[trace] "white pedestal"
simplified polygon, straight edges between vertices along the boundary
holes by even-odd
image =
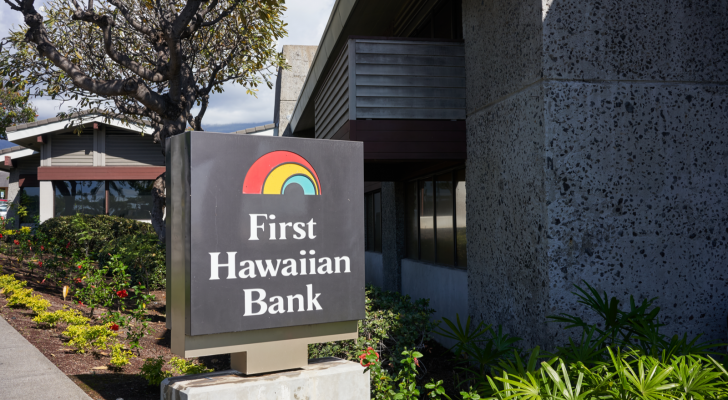
[[[235,370],[204,374],[183,376],[165,379],[161,385],[161,400],[296,400],[300,399],[317,400],[370,400],[370,379],[369,372],[364,373],[364,368],[357,363],[334,358],[310,359],[307,367],[295,370],[248,376],[240,374]]]

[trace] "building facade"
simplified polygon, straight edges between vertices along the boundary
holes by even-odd
[[[716,342],[726,341],[728,305],[728,112],[728,38],[725,34],[728,6],[724,0],[706,3],[649,1],[377,0],[337,0],[315,56],[303,62],[310,67],[299,93],[284,135],[364,142],[367,236],[367,280],[382,287],[430,300],[438,318],[468,315],[524,338],[524,346],[552,346],[565,338],[564,329],[546,318],[562,312],[582,314],[583,308],[572,293],[573,285],[584,281],[629,305],[630,294],[638,301],[658,296],[665,333],[683,332]]]
[[[79,214],[100,215],[111,215],[150,222],[153,199],[152,188],[154,180],[165,171],[165,160],[159,144],[153,143],[153,129],[146,125],[129,124],[121,120],[89,112],[84,114],[76,114],[66,119],[54,118],[16,126],[7,129],[8,140],[20,146],[0,150],[0,157],[4,157],[0,169],[9,174],[7,186],[8,200],[11,205],[8,215],[21,224],[34,224],[55,217]],[[274,135],[274,123],[238,131],[231,134]],[[24,206],[29,214],[21,219],[17,217],[18,206]]]

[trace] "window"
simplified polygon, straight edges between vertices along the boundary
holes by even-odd
[[[113,215],[127,218],[144,220],[151,219],[151,214],[153,202],[153,197],[152,193],[153,181],[108,181],[108,215]]]
[[[373,252],[382,252],[381,200],[381,191],[373,191],[365,194],[365,217],[366,221],[365,250]]]
[[[465,169],[460,169],[437,174],[433,176],[408,183],[406,188],[407,196],[406,202],[407,244],[407,250],[409,258],[438,264],[465,268],[467,264],[466,247],[465,184]]]
[[[153,205],[152,187],[154,181],[146,180],[139,181],[134,180],[130,181],[52,181],[54,192],[54,217],[82,214],[97,215],[113,215],[132,219],[147,220],[151,219],[151,212]]]
[[[463,39],[462,14],[462,9],[461,0],[443,0],[438,3],[414,31],[410,36],[420,38],[449,39]]]
[[[21,224],[34,223],[39,215],[40,193],[39,187],[21,187],[20,192],[20,199],[19,204],[24,207],[27,214],[19,219]]]
[[[74,215],[78,213],[82,214],[97,215],[106,213],[105,196],[105,181],[53,181],[54,195],[54,217]]]

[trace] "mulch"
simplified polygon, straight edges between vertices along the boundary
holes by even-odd
[[[90,352],[80,354],[63,345],[67,340],[61,334],[66,329],[64,325],[54,328],[42,328],[32,321],[33,314],[30,310],[6,307],[7,299],[0,295],[0,315],[22,335],[93,399],[159,399],[159,387],[148,386],[147,381],[138,374],[145,359],[162,356],[166,361],[173,357],[170,349],[170,332],[166,327],[166,313],[165,290],[151,292],[156,298],[148,307],[148,314],[151,319],[149,326],[152,331],[141,340],[142,350],[134,350],[135,357],[121,370],[111,370],[107,368],[110,358],[108,351],[97,354]],[[31,288],[51,303],[50,311],[54,311],[66,306],[83,311],[85,316],[89,315],[90,309],[80,305],[69,295],[65,301],[62,296],[62,289],[49,282],[44,283],[37,268],[34,276],[25,268],[19,268],[14,257],[10,257],[0,254],[0,274],[14,274],[17,279],[28,282],[26,287]],[[428,341],[425,345],[422,361],[427,371],[424,380],[444,380],[448,395],[456,393],[453,371],[455,367],[451,353],[435,341]],[[197,358],[198,362],[217,371],[230,369],[229,355],[217,355]],[[96,309],[93,315],[97,318],[103,313],[103,309]],[[119,339],[124,343],[125,334],[119,331]]]

